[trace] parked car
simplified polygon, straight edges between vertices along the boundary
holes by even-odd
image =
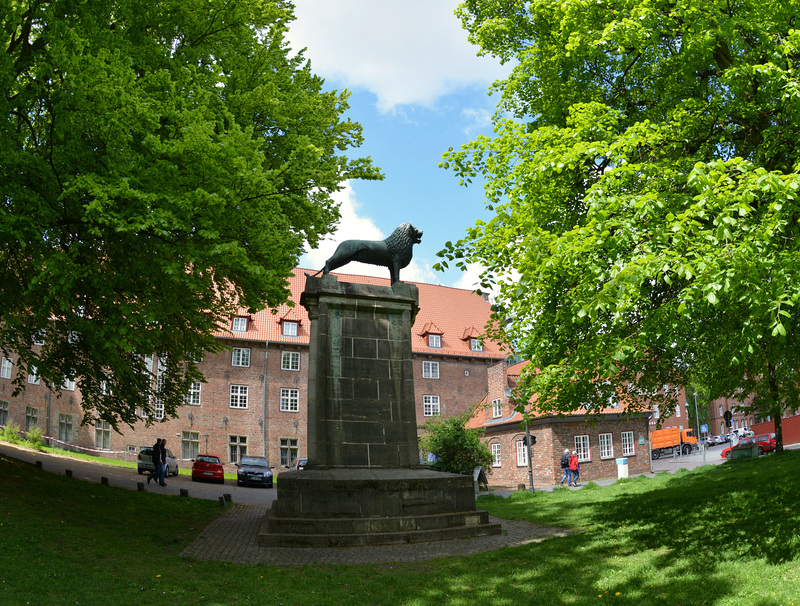
[[[202,454],[198,454],[194,460],[192,468],[192,481],[210,481],[222,484],[224,483],[224,469],[219,457],[214,455]]]
[[[775,433],[763,434],[745,437],[738,441],[732,448],[743,446],[758,444],[758,454],[762,455],[768,452],[773,452],[776,448]],[[726,459],[731,457],[731,447],[722,450],[721,456]]]
[[[290,468],[290,469],[295,470],[303,470],[307,464],[309,459],[305,458],[298,458]]]
[[[706,436],[704,439],[705,444],[709,447],[714,446],[718,444],[718,442],[715,436]]]
[[[146,472],[151,472],[155,471],[155,467],[152,461],[152,447],[144,447],[139,450],[137,461],[137,468],[140,475]],[[178,463],[171,450],[166,449],[167,459],[167,468],[166,475],[178,476],[179,472]]]
[[[243,456],[237,466],[237,486],[250,485],[264,486],[268,488],[273,488],[273,477],[272,468],[265,457],[247,456]]]
[[[720,435],[714,436],[714,440],[715,438],[717,444],[721,444],[726,443],[730,441],[730,438],[726,435],[728,434],[722,434],[724,435]]]

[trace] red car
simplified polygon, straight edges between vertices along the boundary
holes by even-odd
[[[219,457],[214,455],[198,454],[194,460],[191,473],[192,481],[199,481],[199,480],[216,482],[221,484],[224,483],[224,469]]]
[[[776,448],[775,433],[771,434],[758,434],[760,435],[746,437],[740,440],[734,447],[745,446],[756,444],[758,445],[758,454],[761,455],[775,450]],[[721,456],[726,459],[731,457],[731,447],[722,450]]]

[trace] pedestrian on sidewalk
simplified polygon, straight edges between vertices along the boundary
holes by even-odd
[[[166,439],[161,439],[160,448],[160,460],[161,464],[159,468],[159,485],[163,487],[167,485],[165,480],[167,465],[166,443]]]
[[[569,467],[572,476],[571,483],[572,486],[577,487],[580,471],[579,463],[576,450],[574,450],[572,454],[569,458]]]
[[[154,470],[148,475],[147,480],[149,486],[150,481],[158,478],[160,470],[159,463],[161,452],[160,448],[161,444],[161,439],[159,438],[152,448],[152,462],[154,466]]]
[[[560,462],[561,467],[564,475],[563,476],[560,483],[562,486],[566,480],[570,486],[571,484],[570,455],[570,449],[565,449],[561,457]]]

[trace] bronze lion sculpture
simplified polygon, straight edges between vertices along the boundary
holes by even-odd
[[[409,223],[403,223],[385,240],[372,241],[368,240],[348,240],[340,243],[335,252],[326,262],[322,272],[326,274],[352,261],[387,267],[390,273],[391,285],[399,280],[399,271],[409,265],[412,258],[412,246],[420,242],[423,232]]]

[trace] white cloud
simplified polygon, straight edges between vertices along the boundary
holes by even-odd
[[[327,259],[331,257],[340,243],[346,240],[356,239],[367,240],[382,240],[387,237],[375,224],[371,218],[360,215],[361,206],[350,183],[348,181],[342,190],[332,195],[333,199],[340,204],[341,219],[338,230],[331,236],[323,241],[317,249],[307,250],[300,260],[300,267],[317,270],[323,267]],[[428,264],[412,258],[411,263],[400,272],[402,281],[436,283],[437,275]],[[352,262],[336,271],[353,274],[389,278],[388,268],[358,262]]]
[[[314,73],[342,81],[347,88],[365,88],[378,96],[378,106],[381,111],[393,110],[398,105],[408,104],[433,105],[439,97],[469,86],[483,87],[508,73],[508,68],[502,67],[496,59],[477,56],[477,48],[468,42],[467,36],[454,12],[459,0],[296,0],[296,21],[292,23],[287,37],[293,49],[307,48],[305,58],[310,59]]]

